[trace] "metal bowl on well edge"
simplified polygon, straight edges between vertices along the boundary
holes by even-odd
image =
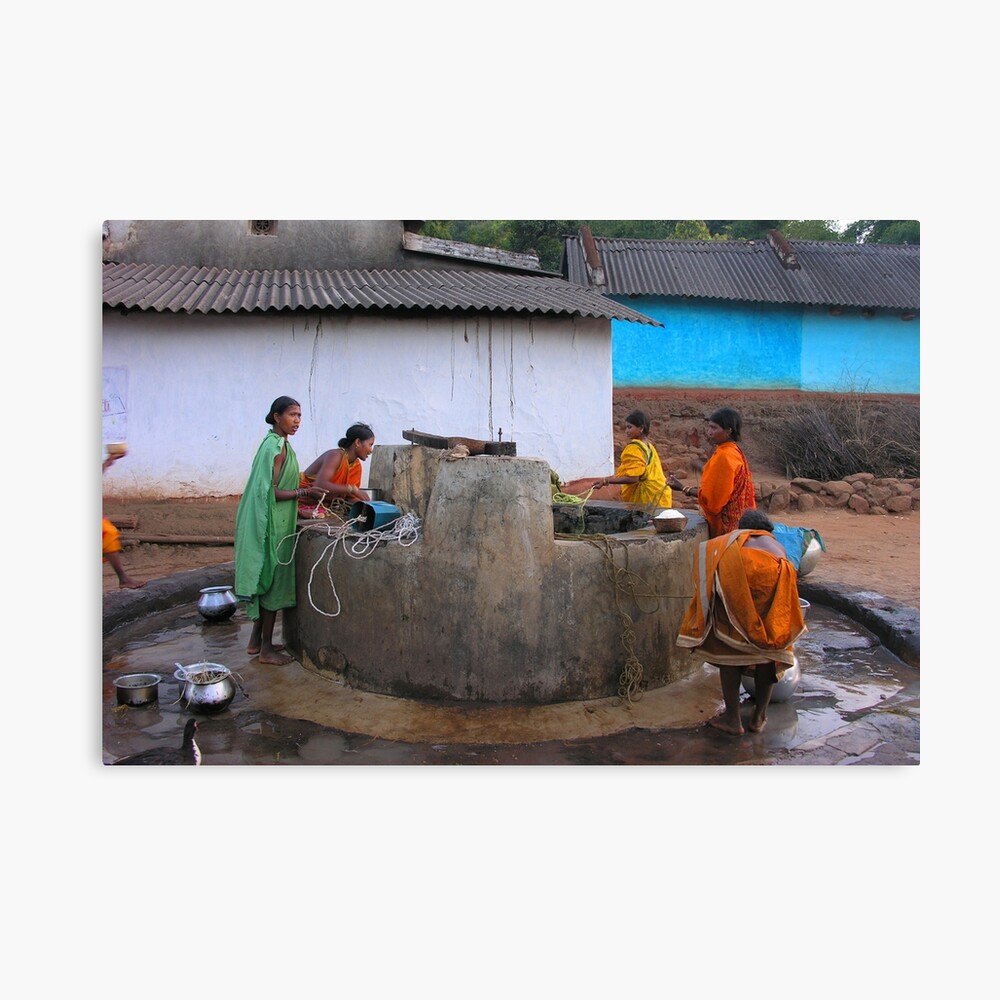
[[[651,521],[657,533],[673,533],[683,531],[687,524],[687,517],[679,511],[672,509],[668,509],[653,517],[652,516]]]

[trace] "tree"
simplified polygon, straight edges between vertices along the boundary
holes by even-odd
[[[726,221],[716,220],[707,222],[710,231],[737,240],[761,240],[765,238],[767,231],[773,229],[782,230],[783,222],[775,220],[732,220]]]
[[[708,227],[704,221],[691,220],[683,220],[677,222],[674,229],[673,238],[683,240],[709,240],[713,238]]]
[[[862,243],[901,244],[920,245],[919,220],[858,220],[849,224],[843,234],[843,238],[851,242]]]
[[[844,239],[835,220],[790,220],[783,223],[780,231],[787,238],[793,240],[826,241],[839,241]]]

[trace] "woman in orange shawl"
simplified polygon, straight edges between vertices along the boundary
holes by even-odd
[[[735,530],[743,513],[756,508],[753,480],[746,457],[739,445],[741,429],[741,417],[737,410],[722,407],[708,418],[707,435],[716,448],[703,469],[700,488],[697,493],[699,505],[708,523],[710,537],[716,537]]]
[[[355,423],[348,429],[336,448],[327,450],[309,465],[300,475],[300,486],[304,488],[310,487],[323,490],[331,498],[339,498],[352,501],[370,499],[369,493],[361,489],[362,468],[361,463],[371,455],[375,441],[374,431],[365,423]],[[312,517],[317,507],[299,504],[299,517]]]
[[[745,733],[740,716],[741,673],[748,666],[754,670],[755,706],[749,725],[751,732],[760,732],[766,724],[767,709],[774,685],[794,659],[793,643],[806,630],[797,591],[797,574],[783,547],[772,537],[773,523],[763,514],[755,510],[744,513],[737,530],[699,544],[694,571],[695,592],[682,621],[677,642],[681,647],[700,649],[708,663],[718,666],[724,703],[723,713],[708,721],[711,726],[736,736]]]

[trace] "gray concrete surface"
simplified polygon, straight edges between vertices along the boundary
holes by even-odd
[[[768,730],[734,739],[702,725],[722,705],[716,671],[704,667],[675,683],[646,693],[632,706],[610,698],[550,705],[490,708],[397,698],[360,691],[295,662],[283,667],[262,667],[244,654],[250,624],[238,612],[236,621],[207,626],[195,611],[199,589],[232,581],[232,563],[152,581],[143,591],[111,592],[104,596],[103,757],[105,762],[160,742],[173,743],[183,727],[184,716],[171,701],[173,689],[165,682],[159,705],[147,710],[115,707],[113,677],[127,669],[160,670],[176,656],[186,663],[205,658],[239,666],[249,698],[240,697],[222,716],[208,719],[199,733],[207,764],[349,763],[354,764],[460,763],[559,764],[915,765],[920,761],[919,614],[868,592],[858,592],[855,603],[848,589],[801,585],[818,614],[829,601],[867,621],[875,653],[891,662],[875,669],[875,674],[894,673],[884,691],[831,709],[830,685],[821,677],[805,677],[801,697],[770,709]],[[849,673],[839,678],[847,692],[857,691],[869,678]],[[181,629],[179,645],[160,645],[167,622]],[[852,635],[847,645],[868,642]]]

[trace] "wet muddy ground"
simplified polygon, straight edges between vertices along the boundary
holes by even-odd
[[[137,625],[105,641],[103,681],[103,763],[154,746],[178,746],[187,717],[173,673],[175,663],[218,662],[233,669],[241,687],[229,709],[199,719],[198,741],[205,765],[610,764],[726,765],[743,764],[919,764],[919,672],[888,652],[875,636],[839,612],[814,603],[807,615],[808,632],[796,646],[804,677],[789,701],[771,704],[766,731],[734,738],[703,725],[722,705],[716,669],[704,665],[681,684],[648,692],[631,709],[616,699],[537,708],[434,705],[355,692],[342,682],[294,663],[282,668],[263,666],[245,654],[250,625],[239,610],[229,622],[206,622],[193,607]],[[157,702],[147,707],[117,706],[114,679],[124,673],[155,672],[163,677]],[[750,695],[744,695],[747,714],[751,708]]]

